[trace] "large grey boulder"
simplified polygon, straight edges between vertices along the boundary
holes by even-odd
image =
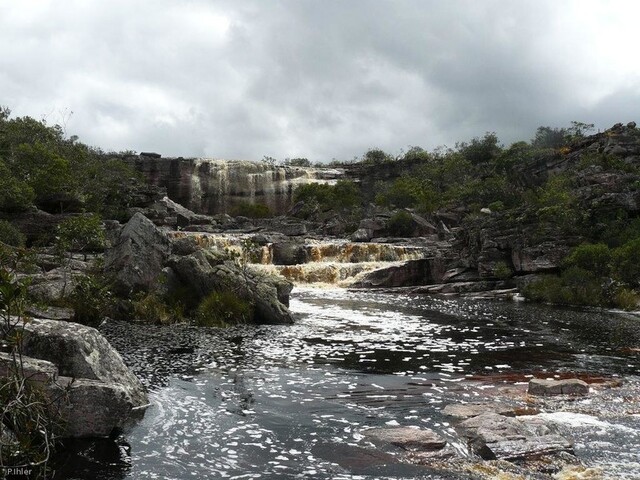
[[[293,318],[286,305],[293,285],[288,281],[240,267],[229,261],[210,252],[200,250],[190,255],[181,257],[173,257],[168,263],[178,281],[192,291],[201,300],[213,291],[233,291],[240,297],[250,302],[254,307],[254,319],[255,323],[278,324],[286,324],[293,323]]]
[[[129,370],[118,353],[96,329],[76,323],[42,319],[34,319],[24,325],[23,348],[23,355],[47,361],[56,365],[61,376],[86,379],[99,381],[110,385],[115,384],[121,385],[127,402],[134,408],[148,404],[148,399],[143,386],[136,376]]]
[[[105,272],[113,276],[115,283],[115,287],[121,294],[129,294],[136,291],[145,291],[152,290],[158,286],[164,264],[171,252],[171,243],[166,234],[141,213],[136,213],[124,227],[116,244],[105,252]]]

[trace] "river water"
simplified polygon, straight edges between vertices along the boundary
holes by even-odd
[[[640,434],[639,373],[640,318],[628,314],[577,310],[513,302],[418,296],[337,289],[295,288],[290,305],[298,320],[294,326],[240,326],[223,330],[181,326],[153,327],[113,321],[102,330],[150,390],[151,405],[142,421],[130,427],[116,440],[68,446],[66,461],[59,469],[57,478],[142,479],[228,478],[233,479],[415,479],[469,478],[462,474],[447,474],[396,460],[398,452],[374,450],[361,433],[369,428],[384,426],[421,426],[434,429],[447,438],[463,457],[468,454],[441,410],[447,403],[495,397],[503,386],[522,391],[530,375],[566,373],[624,377],[625,385],[573,403],[568,412],[545,414],[574,438],[577,455],[589,466],[601,466],[607,478],[640,478]],[[513,393],[506,401],[521,402]]]

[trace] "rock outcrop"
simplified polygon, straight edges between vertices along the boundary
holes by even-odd
[[[9,377],[17,374],[32,383],[41,385],[45,394],[52,403],[54,415],[59,416],[64,437],[104,437],[127,424],[148,402],[148,397],[140,381],[127,367],[120,356],[100,333],[93,328],[71,322],[40,319],[33,319],[24,324],[22,348],[22,370],[16,373],[14,360],[8,353],[0,353],[0,377]]]
[[[117,291],[122,294],[126,295],[143,290],[152,290],[157,288],[165,262],[171,252],[171,243],[166,235],[141,213],[136,213],[124,227],[116,244],[105,252],[105,272],[113,277]]]
[[[175,274],[178,281],[185,286],[201,300],[212,291],[234,291],[239,297],[248,301],[254,308],[253,316],[255,323],[278,324],[293,323],[293,318],[287,307],[288,297],[293,287],[291,283],[281,278],[262,274],[247,269],[243,270],[231,261],[225,261],[224,257],[218,256],[203,250],[199,250],[192,254],[181,257],[174,257],[169,262],[169,266]]]
[[[140,213],[136,213],[124,228],[117,243],[106,252],[105,271],[114,278],[117,291],[125,295],[138,291],[171,293],[180,288],[187,288],[193,295],[195,301],[200,301],[213,291],[229,291],[234,292],[254,307],[254,322],[274,324],[292,323],[293,318],[287,307],[289,295],[294,285],[284,279],[256,272],[237,264],[213,246],[211,251],[204,250],[191,238],[178,236],[171,240],[166,233]]]

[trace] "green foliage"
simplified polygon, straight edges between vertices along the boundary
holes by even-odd
[[[51,126],[29,117],[9,118],[8,109],[3,109],[0,118],[0,210],[9,212],[25,210],[33,204],[46,211],[56,213],[87,210],[113,218],[123,219],[124,214],[141,182],[140,177],[119,158],[108,159],[101,151],[91,148],[77,141],[77,137],[66,138],[60,125]]]
[[[324,211],[334,210],[339,211],[347,209],[353,209],[360,206],[362,200],[359,187],[355,183],[344,180],[339,180],[335,185],[312,183],[299,186],[294,193],[294,202],[304,201],[305,207],[300,215],[305,217],[317,210]]]
[[[75,286],[67,300],[68,305],[74,309],[74,321],[85,325],[94,326],[98,326],[111,308],[113,300],[111,291],[102,278],[95,276],[83,276],[76,279]]]
[[[9,222],[4,220],[0,220],[0,242],[15,247],[23,247],[26,240],[24,235],[15,227]]]
[[[104,248],[105,240],[105,233],[101,218],[97,214],[76,216],[66,219],[57,226],[56,244],[59,250],[65,251],[69,250],[79,252],[99,251]]]
[[[403,237],[408,237],[413,235],[416,225],[410,213],[403,211],[399,211],[390,218],[386,228],[392,236]]]
[[[502,280],[507,280],[513,276],[513,271],[506,262],[500,260],[495,266],[493,270],[494,275],[498,278]]]
[[[371,149],[366,152],[362,158],[362,162],[375,165],[379,165],[385,163],[393,162],[394,158],[389,154],[380,149]]]
[[[501,150],[496,133],[488,132],[481,138],[474,138],[469,142],[464,142],[457,145],[458,150],[463,157],[472,165],[476,165],[490,162],[500,154]]]
[[[26,210],[35,201],[35,194],[32,187],[25,182],[13,176],[7,164],[0,159],[0,210],[8,212],[18,212]]]
[[[291,159],[285,159],[284,164],[289,166],[304,167],[310,167],[312,166],[310,161],[306,158],[293,158]]]
[[[630,289],[624,288],[620,288],[615,292],[613,300],[613,304],[618,308],[629,311],[637,310],[640,304],[640,297],[637,293]]]
[[[204,298],[197,309],[195,318],[196,322],[199,326],[211,326],[222,327],[240,323],[246,323],[251,321],[253,317],[253,305],[246,300],[238,296],[234,291],[227,290],[221,291],[214,291]]]
[[[146,323],[159,324],[172,324],[183,320],[184,313],[181,304],[169,302],[161,296],[156,293],[140,293],[132,300],[133,308],[136,319]]]
[[[614,275],[622,281],[633,287],[640,287],[640,237],[626,243],[621,247],[614,249],[612,262]]]
[[[233,216],[242,216],[250,218],[267,218],[273,216],[273,215],[270,209],[267,205],[263,203],[258,203],[242,202],[235,206],[232,212]]]
[[[10,466],[29,465],[35,474],[44,476],[47,461],[51,452],[55,446],[56,436],[60,430],[59,420],[53,407],[53,402],[43,391],[39,384],[30,380],[24,373],[22,359],[22,348],[24,325],[29,319],[23,314],[27,296],[27,281],[19,278],[3,264],[0,268],[0,342],[8,352],[9,361],[5,363],[6,367],[0,378],[0,437],[3,441],[0,447],[0,469]]]
[[[609,276],[610,270],[610,265],[612,257],[611,251],[607,245],[601,243],[597,244],[583,244],[575,248],[565,260],[567,266],[574,266],[590,272],[599,277]]]

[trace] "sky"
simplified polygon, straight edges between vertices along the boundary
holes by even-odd
[[[27,115],[63,126],[68,135],[78,135],[83,142],[109,150],[155,151],[166,156],[203,157],[258,160],[267,155],[278,159],[304,157],[313,161],[350,160],[375,147],[396,155],[415,145],[429,150],[495,132],[503,144],[532,139],[538,126],[562,127],[574,120],[594,124],[598,130],[640,119],[640,57],[638,49],[640,2],[635,0],[115,0],[0,0],[0,104],[9,107],[15,116]]]

